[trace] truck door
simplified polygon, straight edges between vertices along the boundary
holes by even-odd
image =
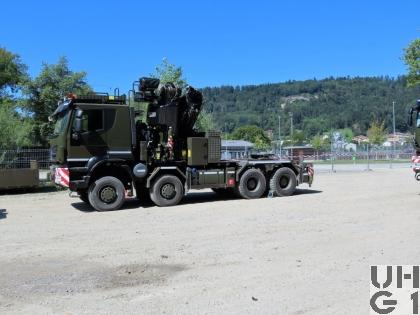
[[[68,157],[67,158],[68,162],[83,162],[94,156],[101,156],[106,155],[107,151],[106,117],[106,112],[109,111],[102,108],[87,108],[82,110],[80,119],[82,120],[77,133],[74,132],[76,125],[76,117],[73,118],[72,132],[69,133]],[[77,116],[77,110],[75,114]]]

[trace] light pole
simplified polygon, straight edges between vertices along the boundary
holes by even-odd
[[[330,156],[331,168],[331,172],[333,173],[335,172],[334,167],[334,162],[333,151],[334,147],[333,149],[333,144],[334,138],[333,131],[331,128],[330,141]]]
[[[225,159],[229,159],[228,154],[228,147],[227,149],[228,144],[227,137],[226,138],[227,132],[227,124],[225,121],[225,136],[224,134],[225,140]]]
[[[281,135],[281,117],[279,114],[278,119],[278,137],[279,149],[279,153],[281,159],[282,152]]]
[[[290,132],[291,148],[291,158],[293,161],[293,143],[292,139],[293,133],[293,113],[291,112],[289,112],[290,122]]]
[[[371,171],[370,166],[370,142],[368,141],[366,145],[367,147],[367,166],[366,171]]]
[[[391,161],[395,158],[395,145],[396,137],[395,120],[395,101],[392,102],[393,118],[393,141],[394,139],[393,144],[393,151]]]

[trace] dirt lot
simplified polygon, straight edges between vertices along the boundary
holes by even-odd
[[[419,264],[420,250],[417,240],[420,236],[420,184],[415,182],[409,168],[366,172],[323,173],[318,176],[312,190],[305,187],[292,197],[254,200],[222,200],[210,191],[193,192],[182,205],[170,208],[141,206],[134,200],[123,210],[105,213],[92,212],[76,199],[70,199],[66,192],[59,192],[0,196],[0,314],[194,314],[366,314],[369,309],[369,264]]]

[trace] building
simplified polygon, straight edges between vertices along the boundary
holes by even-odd
[[[352,152],[356,152],[357,150],[357,145],[354,143],[347,143],[344,145],[344,149],[347,151]]]
[[[249,157],[250,154],[254,146],[251,142],[243,140],[222,140],[221,145],[221,158],[225,160],[232,159],[237,159]]]
[[[353,137],[352,142],[356,143],[356,144],[360,145],[364,143],[368,143],[369,142],[369,138],[366,136],[362,135],[358,135],[358,136]]]
[[[383,146],[388,147],[390,147],[394,145],[395,144],[396,146],[403,145],[408,143],[411,144],[413,136],[409,133],[406,133],[396,132],[394,137],[394,134],[390,134],[386,135],[386,140],[383,145]]]

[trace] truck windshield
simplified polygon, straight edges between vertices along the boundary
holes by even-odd
[[[68,120],[70,115],[69,116],[69,111],[66,111],[58,115],[55,125],[53,135],[58,135],[62,133],[67,125]]]

